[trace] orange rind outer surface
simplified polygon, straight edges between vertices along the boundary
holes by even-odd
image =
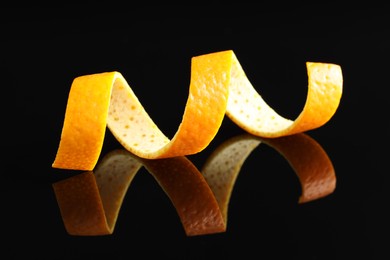
[[[260,87],[254,88],[246,75],[233,51],[228,50],[192,57],[189,93],[182,119],[177,131],[171,139],[162,132],[150,117],[125,79],[119,72],[106,72],[77,77],[73,82],[70,90],[59,147],[52,167],[59,168],[86,170],[92,170],[96,164],[102,148],[106,126],[124,148],[137,156],[147,159],[158,159],[195,154],[206,148],[218,132],[225,115],[247,132],[253,135],[266,138],[274,138],[296,134],[320,127],[330,120],[337,110],[342,94],[343,80],[341,66],[329,63],[307,62],[308,84],[307,98],[302,111],[295,120],[284,118],[268,105],[259,93]],[[169,95],[161,99],[161,108],[165,102],[170,102]]]

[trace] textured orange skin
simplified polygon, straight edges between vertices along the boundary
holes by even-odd
[[[204,55],[197,59],[193,58],[189,95],[182,121],[177,132],[170,143],[158,151],[150,154],[143,151],[129,150],[139,156],[145,158],[164,158],[191,154],[199,152],[209,144],[216,134],[222,122],[225,113],[228,94],[229,73],[231,52],[224,52],[215,54]],[[111,91],[115,77],[123,77],[117,72],[109,72],[96,74],[78,77],[73,81],[70,92],[59,146],[55,160],[52,166],[56,168],[87,170],[92,170],[96,164],[102,147],[105,133]]]
[[[342,88],[343,80],[340,67],[338,65],[332,64],[317,63],[307,62],[308,80],[308,92],[306,102],[303,110],[295,121],[291,128],[281,133],[277,136],[284,136],[304,132],[321,126],[330,120],[338,108],[342,94]]]
[[[198,56],[192,58],[190,87],[188,98],[181,123],[172,140],[168,140],[161,134],[153,132],[152,136],[159,136],[159,143],[164,146],[150,144],[147,150],[140,147],[146,143],[145,139],[127,141],[124,136],[139,136],[142,129],[158,129],[153,123],[147,120],[143,120],[143,125],[138,125],[133,132],[122,129],[117,130],[114,125],[110,126],[110,117],[109,112],[112,89],[114,85],[121,84],[121,88],[130,88],[123,77],[119,72],[109,72],[82,76],[75,79],[72,84],[68,100],[60,142],[56,157],[52,166],[58,168],[85,170],[92,170],[98,160],[101,150],[107,125],[121,144],[129,151],[140,157],[150,159],[157,159],[194,154],[203,150],[213,139],[221,126],[225,113],[240,127],[251,134],[262,137],[272,138],[290,135],[313,129],[322,126],[333,116],[337,109],[342,95],[342,75],[340,66],[333,64],[307,62],[309,81],[307,99],[302,112],[294,121],[279,118],[272,120],[272,127],[258,129],[253,126],[253,121],[241,119],[237,107],[250,111],[251,106],[228,104],[228,99],[234,100],[237,93],[231,91],[235,86],[248,85],[248,79],[241,68],[233,51],[229,50]],[[271,113],[264,103],[262,111],[268,112],[257,115],[257,119],[266,120]],[[141,104],[137,103],[135,111],[145,111]],[[247,100],[254,98],[248,95]],[[262,126],[269,126],[267,122]],[[162,100],[162,105],[167,100]],[[276,115],[271,118],[280,116]]]
[[[61,139],[55,160],[52,166],[57,168],[88,170],[92,170],[96,164],[102,148],[106,129],[107,113],[109,105],[111,91],[111,87],[113,83],[114,73],[103,73],[88,77],[79,77],[74,80],[69,95],[65,115],[64,123],[61,136]]]
[[[194,154],[204,149],[211,141],[215,136],[218,131],[224,117],[227,105],[228,91],[228,87],[230,75],[232,53],[231,51],[217,53],[200,56],[192,59],[190,91],[182,121],[178,131],[173,138],[170,149],[156,157],[163,158],[184,155]]]

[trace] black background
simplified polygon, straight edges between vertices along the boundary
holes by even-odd
[[[321,4],[218,4],[199,6],[122,6],[114,4],[32,8],[0,8],[2,118],[1,235],[3,239],[0,246],[7,259],[20,259],[27,253],[30,259],[87,259],[106,254],[113,259],[133,259],[137,250],[146,255],[168,256],[172,259],[193,259],[200,257],[254,256],[258,259],[275,259],[285,254],[290,259],[347,259],[363,256],[367,259],[386,259],[389,242],[388,144],[389,140],[388,102],[390,46],[389,9],[387,5],[345,5],[325,2]],[[265,145],[258,146],[246,161],[235,184],[229,207],[229,221],[226,233],[187,238],[176,212],[166,195],[145,169],[140,169],[126,195],[113,235],[100,237],[73,237],[66,233],[51,184],[79,173],[51,168],[59,141],[69,89],[73,78],[82,75],[115,70],[122,73],[149,114],[164,133],[172,137],[180,123],[188,93],[191,57],[228,49],[233,50],[252,83],[265,100],[280,114],[293,119],[302,111],[307,89],[306,60],[341,64],[344,80],[343,98],[334,117],[323,127],[308,132],[327,152],[335,167],[337,178],[337,187],[334,193],[322,199],[301,205],[297,204],[300,188],[296,175],[285,160],[274,150]],[[187,156],[200,168],[208,156],[222,141],[244,132],[226,118],[213,142],[199,154]],[[107,130],[102,154],[120,146]]]

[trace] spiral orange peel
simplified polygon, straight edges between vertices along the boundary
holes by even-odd
[[[74,79],[69,94],[59,146],[52,167],[57,168],[87,170],[92,170],[96,164],[102,149],[105,133],[107,127],[123,147],[141,158],[154,159],[188,155],[198,153],[208,146],[218,132],[225,114],[240,127],[253,135],[271,138],[295,134],[317,128],[329,121],[338,108],[342,93],[343,80],[341,68],[338,64],[307,62],[308,82],[308,93],[303,110],[295,120],[286,119],[271,108],[252,85],[232,50],[227,50],[193,57],[191,61],[191,72],[189,93],[182,119],[177,131],[171,139],[162,132],[150,117],[121,73],[114,71],[81,76]],[[169,101],[161,99],[161,105]]]

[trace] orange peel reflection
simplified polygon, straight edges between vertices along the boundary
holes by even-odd
[[[113,226],[109,226],[107,220],[95,178],[92,172],[88,171],[70,178],[54,183],[53,186],[54,191],[66,231],[71,235],[82,235],[86,236],[112,234]]]
[[[145,167],[153,176],[171,200],[174,205],[182,223],[186,234],[191,236],[218,233],[226,231],[228,215],[228,206],[235,182],[243,164],[252,151],[262,143],[266,144],[278,151],[289,163],[294,170],[301,184],[301,194],[298,203],[306,203],[327,196],[335,190],[336,184],[336,176],[332,162],[322,147],[312,138],[306,134],[302,133],[278,138],[261,138],[248,134],[239,135],[227,140],[217,147],[208,158],[200,171],[185,156],[153,160],[140,158],[123,149],[115,150],[107,154],[98,164],[94,172],[89,171],[61,181],[54,183],[53,186],[67,232],[73,235],[105,235],[112,234],[126,192],[135,175],[141,167]]]
[[[67,232],[72,235],[105,235],[112,234],[126,192],[137,171],[143,166],[151,173],[173,203],[183,225],[186,235],[191,236],[223,232],[226,227],[213,193],[198,169],[185,157],[181,157],[153,160],[138,158],[127,151],[120,149],[108,153],[97,166],[93,173],[89,171],[61,181],[54,183],[53,186]]]
[[[243,164],[246,159],[255,148],[263,142],[278,151],[289,163],[294,170],[299,179],[301,186],[301,194],[298,202],[303,203],[315,200],[326,196],[330,194],[335,190],[336,184],[336,177],[333,165],[327,154],[317,141],[316,141],[305,133],[276,138],[261,138],[248,134],[239,135],[227,140],[217,147],[209,157],[203,167],[201,171],[213,192],[219,204],[225,223],[227,223],[229,201],[231,196],[234,184]]]

